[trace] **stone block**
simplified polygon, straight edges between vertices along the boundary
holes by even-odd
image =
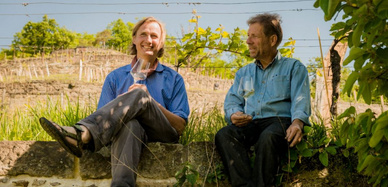
[[[48,177],[57,176],[63,178],[74,178],[74,156],[68,153],[61,147],[59,143],[55,142],[31,141],[0,141],[0,176],[10,175],[13,176],[21,175],[25,174],[31,176],[35,176]]]
[[[213,173],[215,171],[217,164],[221,164],[220,156],[219,155],[215,148],[215,146],[213,142],[194,142],[189,144],[186,148],[187,154],[187,162],[194,166],[195,168],[199,173],[201,178],[206,177],[209,173]]]
[[[110,152],[110,147],[106,147],[95,153],[85,150],[83,151],[83,155],[80,159],[80,175],[82,179],[107,179],[112,177],[111,173]]]
[[[183,150],[184,150],[184,146],[180,144],[174,144],[162,143],[156,142],[158,143],[150,143],[144,148],[138,168],[139,175],[145,178],[154,178],[163,179],[175,176],[176,171],[180,170],[185,160],[185,156]]]

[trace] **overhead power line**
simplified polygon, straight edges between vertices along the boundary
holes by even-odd
[[[166,15],[171,14],[169,15],[186,14],[192,14],[191,10],[190,12],[65,12],[45,13],[0,13],[0,16],[38,16],[47,15],[76,15],[97,14],[116,14],[126,15],[147,14],[162,14]],[[288,9],[286,10],[275,10],[259,12],[208,12],[197,12],[197,14],[206,14],[219,15],[223,15],[228,14],[226,15],[235,14],[255,14],[267,12],[274,12],[295,11],[299,11],[297,12],[304,11],[318,11],[318,9]]]
[[[281,0],[277,1],[267,0],[269,1],[249,2],[160,2],[156,3],[154,2],[150,3],[144,2],[137,2],[115,3],[93,3],[71,2],[43,2],[11,3],[0,3],[0,5],[21,5],[25,6],[32,5],[53,4],[60,5],[70,5],[91,6],[106,6],[127,5],[166,5],[164,6],[173,5],[240,5],[259,4],[280,3],[288,3],[307,2],[311,2],[311,0]]]

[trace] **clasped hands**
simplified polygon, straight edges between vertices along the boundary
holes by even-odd
[[[300,120],[299,119],[295,119],[286,131],[286,134],[285,139],[291,144],[288,146],[292,147],[296,145],[300,142],[301,142],[303,135],[303,131],[302,131],[304,123]],[[235,126],[240,127],[247,125],[248,123],[252,121],[252,116],[244,113],[240,111],[237,112],[232,114],[231,117],[231,121]]]

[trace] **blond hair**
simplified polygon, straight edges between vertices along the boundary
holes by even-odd
[[[166,34],[164,24],[155,18],[153,17],[147,17],[137,22],[133,29],[132,34],[132,39],[137,33],[137,32],[142,25],[146,23],[156,22],[160,27],[161,29],[161,48],[158,52],[157,57],[162,57],[164,53],[164,44],[166,36]],[[132,45],[130,49],[130,54],[132,55],[136,55],[137,53],[136,45],[132,43]]]

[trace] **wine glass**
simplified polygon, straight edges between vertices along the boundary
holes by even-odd
[[[244,112],[246,115],[247,111],[247,99],[254,94],[254,90],[252,77],[241,77],[239,86],[238,91],[239,94],[243,97],[245,102],[244,107]]]
[[[135,83],[138,83],[138,81],[145,80],[147,76],[148,71],[149,73],[149,68],[150,64],[149,62],[145,63],[144,60],[139,58],[132,68],[130,72],[133,78]]]

